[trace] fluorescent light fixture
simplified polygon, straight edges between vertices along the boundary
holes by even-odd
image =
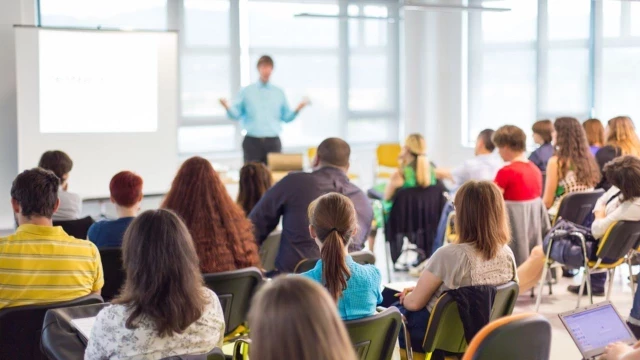
[[[373,20],[383,20],[391,23],[395,22],[395,19],[390,17],[379,17],[375,16],[355,15],[351,16],[343,15],[335,15],[323,14],[303,13],[299,13],[294,15],[294,17],[320,18],[343,19],[350,19]]]

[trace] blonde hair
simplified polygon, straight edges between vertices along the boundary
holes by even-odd
[[[416,182],[421,187],[426,187],[431,185],[430,164],[426,156],[427,148],[426,142],[424,138],[421,134],[413,133],[408,136],[405,141],[405,146],[415,159]],[[410,165],[402,163],[402,166]]]
[[[338,316],[336,305],[327,292],[321,285],[301,276],[282,276],[263,286],[256,295],[252,303],[248,318],[251,334],[250,358],[264,360],[298,359],[303,360],[356,360],[356,355],[342,320]]]
[[[626,116],[618,116],[608,121],[609,132],[606,145],[609,145],[621,149],[621,155],[631,155],[640,156],[640,141],[635,131],[635,127],[632,120]]]
[[[457,192],[454,200],[456,212],[455,225],[458,235],[458,243],[473,243],[486,260],[490,260],[496,257],[500,249],[510,241],[510,230],[507,218],[506,207],[502,194],[499,189],[494,183],[487,181],[471,181],[466,182]]]

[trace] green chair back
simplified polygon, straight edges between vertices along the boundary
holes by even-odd
[[[505,284],[496,287],[497,291],[494,300],[491,314],[490,321],[512,314],[518,296],[519,290],[519,285],[514,281],[510,281]]]
[[[391,307],[380,313],[370,317],[345,322],[346,327],[357,354],[358,360],[389,360],[393,357],[393,352],[400,331],[402,327],[402,316],[397,308]]]
[[[449,294],[444,293],[438,300],[431,314],[424,341],[423,342],[423,349],[427,355],[427,359],[436,350],[441,350],[454,353],[463,353],[466,349],[468,345],[465,338],[463,325],[459,313],[457,304]]]

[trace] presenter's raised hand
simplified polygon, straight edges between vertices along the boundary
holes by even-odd
[[[228,100],[224,98],[220,98],[219,101],[222,106],[227,110],[229,109],[229,105]]]
[[[303,109],[310,104],[310,99],[307,97],[305,97],[298,105],[295,110],[295,112],[299,112]]]

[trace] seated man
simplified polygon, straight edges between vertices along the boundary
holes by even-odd
[[[58,150],[46,152],[42,155],[38,166],[43,169],[52,171],[60,180],[60,189],[58,192],[58,197],[60,201],[60,205],[58,209],[53,215],[53,220],[58,221],[75,220],[80,218],[82,210],[82,200],[78,194],[68,192],[68,178],[73,166],[73,162],[67,154]]]
[[[293,272],[297,264],[305,258],[320,258],[320,252],[315,240],[310,237],[307,213],[309,204],[319,196],[332,192],[340,193],[350,198],[354,204],[357,213],[359,230],[352,242],[350,251],[361,250],[373,217],[373,211],[370,202],[365,193],[349,181],[347,173],[349,167],[350,147],[346,142],[338,138],[328,138],[319,145],[313,164],[315,170],[311,173],[299,172],[289,174],[267,191],[259,202],[254,207],[249,216],[255,227],[255,237],[260,245],[276,227],[282,217],[282,231],[280,247],[276,260],[276,268],[278,272]]]
[[[15,234],[0,239],[0,263],[3,270],[0,274],[0,309],[9,307],[68,301],[94,293],[99,293],[103,285],[103,272],[99,253],[95,245],[88,241],[76,239],[66,234],[62,228],[52,226],[52,216],[59,206],[58,192],[61,180],[52,172],[37,168],[24,171],[15,178],[11,190],[11,204],[19,226]]]
[[[475,150],[475,157],[467,160],[461,165],[453,169],[436,169],[436,177],[441,180],[449,180],[453,182],[456,189],[469,180],[485,180],[492,181],[500,168],[504,165],[501,159],[493,153],[495,146],[492,140],[494,132],[492,129],[485,129],[479,133],[476,141]]]

